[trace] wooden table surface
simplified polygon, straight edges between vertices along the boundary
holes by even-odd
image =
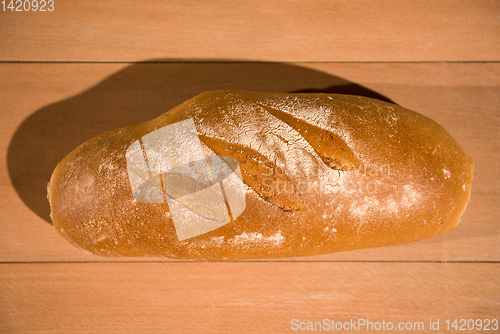
[[[60,1],[46,2],[46,11],[15,11],[0,7],[0,333],[278,333],[299,332],[318,321],[326,332],[325,319],[344,323],[364,319],[376,327],[384,323],[401,324],[410,332],[459,332],[452,327],[447,331],[446,320],[464,319],[500,320],[500,135],[500,1],[360,1],[290,1],[280,0],[258,1]],[[159,258],[100,258],[76,249],[55,233],[50,221],[45,188],[55,164],[76,146],[99,133],[153,118],[198,93],[218,87],[279,92],[306,91],[338,92],[374,96],[392,101],[434,119],[450,132],[475,163],[471,200],[457,228],[435,238],[404,245],[346,252],[314,257],[240,262],[182,262]],[[360,321],[353,332],[389,332],[371,330]],[[466,332],[496,332],[492,321],[487,331],[476,328]]]

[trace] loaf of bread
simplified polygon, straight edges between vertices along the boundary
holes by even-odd
[[[226,90],[205,92],[150,121],[102,134],[79,146],[59,163],[53,173],[47,190],[54,228],[73,245],[91,253],[104,256],[157,256],[189,260],[233,260],[308,256],[364,248],[406,243],[432,237],[452,229],[457,225],[470,197],[473,163],[456,142],[441,126],[428,118],[399,106],[373,99],[350,95],[264,93]]]

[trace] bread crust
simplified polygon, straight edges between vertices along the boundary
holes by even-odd
[[[429,238],[450,230],[457,225],[470,197],[473,163],[456,142],[441,126],[426,117],[396,105],[365,97],[330,94],[284,94],[226,90],[205,92],[150,121],[102,134],[79,146],[59,163],[53,173],[48,188],[51,216],[56,231],[77,247],[101,256],[158,256],[188,260],[233,260],[309,256],[356,249],[405,243]],[[189,119],[193,119],[205,156],[230,156],[238,162],[244,186],[245,210],[228,223],[209,232],[184,240],[179,240],[167,203],[143,203],[134,198],[129,180],[126,153],[131,144],[147,134],[162,128]]]

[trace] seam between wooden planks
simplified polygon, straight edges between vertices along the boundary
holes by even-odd
[[[432,264],[498,264],[500,261],[457,261],[423,260],[425,261],[411,260],[407,261],[403,260],[355,260],[351,261],[347,260],[332,261],[320,260],[303,261],[281,260],[253,260],[231,261],[196,261],[174,260],[167,260],[163,261],[159,260],[143,261],[135,261],[130,261],[6,261],[0,262],[0,265],[25,264],[88,264],[133,263],[209,263],[409,263]]]
[[[270,63],[275,64],[471,64],[494,63],[500,63],[500,60],[465,61],[444,61],[440,60],[432,61],[250,61],[228,60],[174,60],[157,60],[135,61],[34,61],[28,61],[24,60],[20,61],[14,60],[0,60],[0,64],[177,64],[181,63],[194,64],[246,64],[266,64]]]

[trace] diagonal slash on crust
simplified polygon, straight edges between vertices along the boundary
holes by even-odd
[[[354,169],[359,163],[353,152],[341,137],[329,131],[308,123],[293,116],[283,111],[266,105],[257,104],[278,119],[287,124],[300,134],[310,145],[326,165],[335,170],[344,171]]]
[[[293,211],[303,209],[303,202],[300,193],[290,179],[286,176],[284,172],[261,154],[247,147],[233,143],[229,143],[223,140],[210,137],[199,134],[200,140],[218,155],[234,157],[239,163],[245,183],[264,199],[286,211]],[[279,191],[279,189],[286,189],[287,191]]]

